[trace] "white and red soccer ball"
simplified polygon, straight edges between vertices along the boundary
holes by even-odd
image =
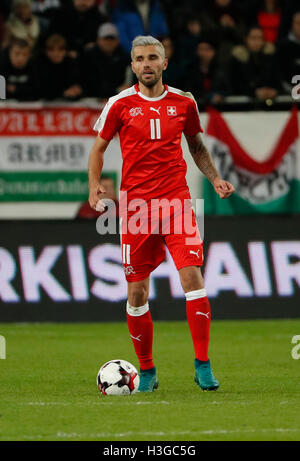
[[[100,392],[105,395],[128,395],[136,393],[138,389],[140,380],[139,375],[135,367],[130,363],[124,360],[116,359],[105,363],[100,369],[97,376],[97,385]]]

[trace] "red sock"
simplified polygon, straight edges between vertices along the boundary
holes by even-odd
[[[198,360],[204,361],[208,361],[209,333],[210,329],[211,313],[209,301],[206,295],[205,289],[200,290],[196,290],[192,292],[186,293],[186,306],[187,318],[194,346],[195,356]]]
[[[152,355],[153,331],[153,324],[150,312],[148,302],[143,306],[136,308],[131,306],[127,302],[127,321],[130,334],[134,347],[136,353],[139,361],[141,370],[145,370],[150,369],[154,367]]]

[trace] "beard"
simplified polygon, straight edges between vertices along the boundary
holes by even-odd
[[[144,78],[142,74],[138,77],[138,81],[142,83],[145,86],[149,88],[151,88],[156,85],[159,81],[161,77],[162,73],[162,71],[158,74],[154,74],[152,78],[148,80]]]

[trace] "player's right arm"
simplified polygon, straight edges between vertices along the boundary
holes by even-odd
[[[100,116],[94,125],[94,129],[99,133],[90,152],[88,169],[89,181],[89,200],[90,206],[98,211],[104,211],[106,205],[100,200],[99,195],[106,192],[104,187],[100,183],[100,177],[103,166],[103,159],[104,153],[110,141],[120,128],[120,112],[115,104],[116,98],[114,97],[109,99]]]
[[[90,152],[88,168],[89,184],[89,203],[92,208],[95,209],[98,202],[100,194],[102,194],[106,192],[104,187],[100,183],[100,176],[102,171],[103,165],[103,159],[104,153],[109,143],[110,142],[98,136],[94,143]]]

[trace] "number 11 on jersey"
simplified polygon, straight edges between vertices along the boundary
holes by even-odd
[[[161,139],[161,132],[160,119],[150,119],[150,125],[151,139]]]

